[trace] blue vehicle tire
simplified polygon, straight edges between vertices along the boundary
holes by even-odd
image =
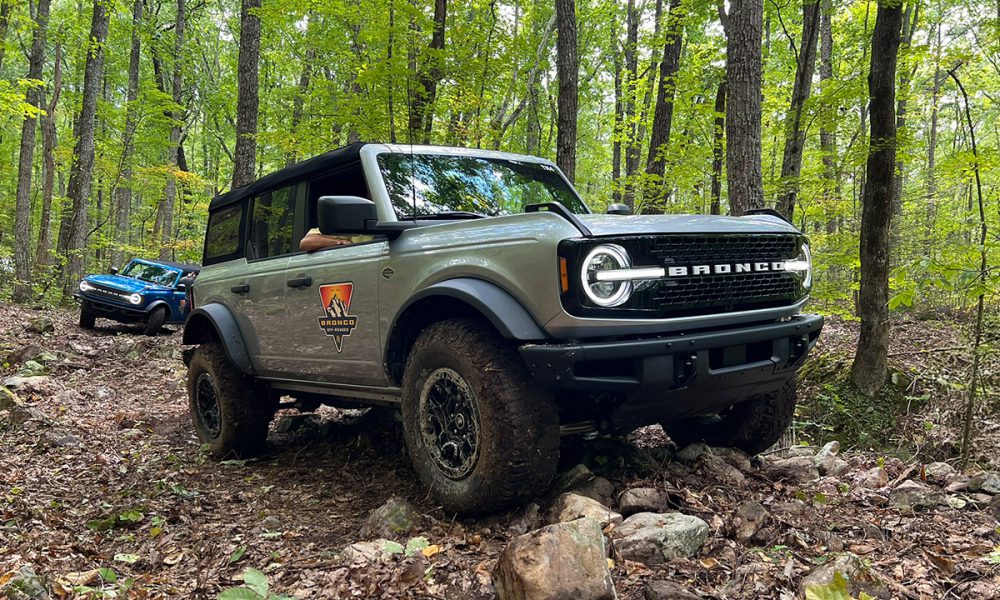
[[[160,332],[167,319],[168,309],[164,306],[160,306],[153,309],[150,314],[144,329],[144,335],[155,335]]]
[[[82,301],[80,309],[79,326],[83,329],[92,329],[95,327],[96,319],[96,314],[91,309],[89,305],[86,301]]]

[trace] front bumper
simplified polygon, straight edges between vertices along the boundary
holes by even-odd
[[[553,344],[528,344],[521,346],[520,353],[535,378],[546,388],[615,398],[614,422],[616,429],[689,416],[718,412],[749,397],[778,390],[791,378],[817,340],[823,325],[823,317],[818,315],[798,315],[786,321],[720,329],[705,332],[626,340]]]
[[[138,305],[124,305],[101,299],[94,298],[77,292],[72,295],[76,300],[82,303],[86,303],[94,313],[101,317],[128,323],[141,321],[145,321],[148,317],[149,312],[148,309]]]

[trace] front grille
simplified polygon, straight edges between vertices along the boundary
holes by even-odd
[[[697,264],[752,261],[766,261],[793,258],[798,254],[798,241],[794,235],[716,235],[712,236],[692,235],[646,237],[642,253],[657,263],[666,266],[676,264]]]
[[[120,290],[116,290],[102,285],[91,283],[92,289],[85,293],[91,297],[104,300],[108,300],[127,305],[133,306],[127,299],[131,294]]]
[[[615,239],[601,239],[600,243],[611,243],[623,246],[632,257],[635,267],[688,267],[682,275],[665,277],[659,280],[639,283],[630,300],[621,306],[609,309],[593,306],[581,290],[577,289],[562,299],[570,314],[588,317],[672,318],[726,313],[789,306],[806,296],[800,277],[790,272],[753,270],[738,273],[737,265],[777,262],[796,258],[800,253],[801,235],[795,234],[726,235],[672,234]],[[577,268],[594,241],[565,247],[561,252],[575,255]],[[711,274],[693,274],[695,266],[713,266]],[[714,265],[730,265],[730,273],[715,272]]]

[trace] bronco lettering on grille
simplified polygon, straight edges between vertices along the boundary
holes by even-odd
[[[787,266],[782,260],[773,262],[733,263],[726,263],[707,265],[673,266],[668,267],[666,273],[667,277],[681,277],[693,275],[725,274],[736,273],[764,272],[785,271]]]

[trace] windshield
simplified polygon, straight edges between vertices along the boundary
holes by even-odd
[[[379,166],[398,219],[411,219],[417,217],[446,217],[467,218],[479,216],[496,216],[523,213],[526,205],[558,201],[573,213],[584,214],[590,211],[552,165],[509,159],[497,159],[480,157],[427,154],[383,153],[378,156]]]
[[[179,274],[177,270],[161,265],[147,263],[136,261],[132,261],[121,274],[125,276],[167,287],[173,287]]]

